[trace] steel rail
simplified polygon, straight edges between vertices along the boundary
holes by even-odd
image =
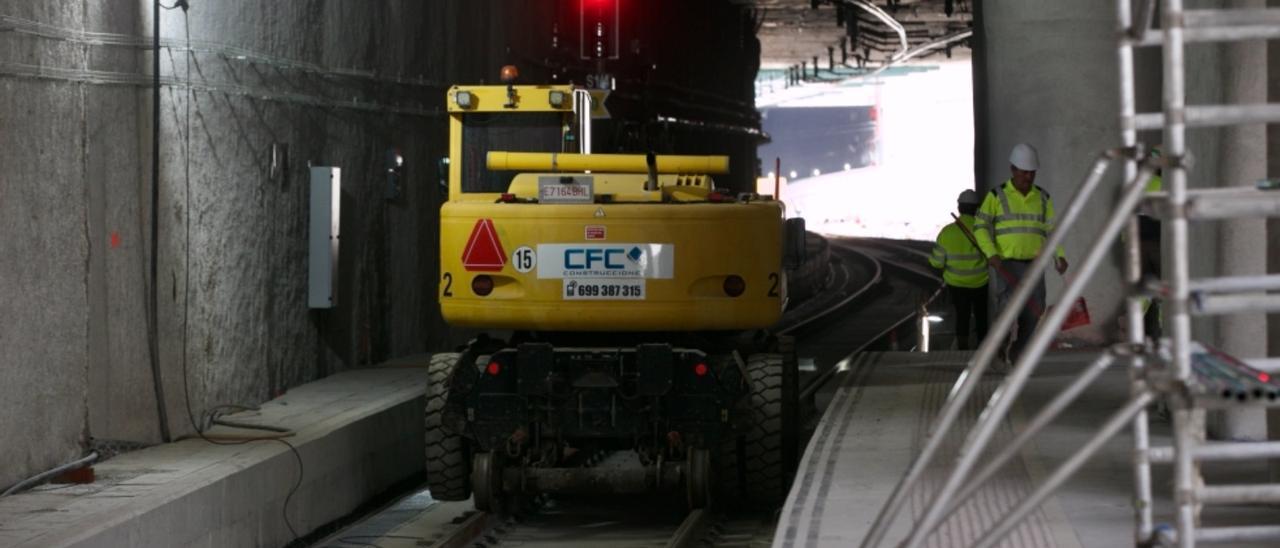
[[[804,318],[796,323],[779,330],[776,334],[783,335],[791,333],[816,321],[827,317],[850,304],[865,294],[871,289],[883,281],[883,268],[880,261],[861,251],[842,245],[838,245],[842,250],[859,256],[873,265],[874,273],[871,280],[864,284],[857,290],[849,294],[838,302]]]
[[[708,511],[704,509],[694,509],[687,515],[666,545],[667,548],[686,548],[698,545],[701,536],[709,524],[711,519]]]
[[[434,548],[464,548],[476,545],[475,540],[479,538],[497,522],[498,518],[493,514],[481,511],[475,511],[468,516],[452,530],[434,544]]]
[[[838,363],[846,364],[852,361],[854,357],[863,352],[872,344],[880,340],[917,316],[917,312],[914,308],[911,312],[856,347],[843,359]],[[824,371],[801,391],[800,400],[804,401],[811,398],[828,382],[839,372],[845,370],[838,364]],[[882,270],[884,264],[889,264],[901,270],[924,278],[924,274],[894,261],[884,259],[872,258]],[[836,242],[836,246],[846,250],[853,250],[870,258],[870,255],[856,250],[848,242]],[[942,285],[927,299],[925,303],[933,303],[941,293]]]

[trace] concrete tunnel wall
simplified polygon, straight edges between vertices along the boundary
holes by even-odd
[[[383,356],[420,352],[446,338],[434,304],[436,173],[433,165],[445,138],[437,113],[446,81],[480,78],[482,64],[451,61],[455,26],[445,24],[463,3],[405,1],[369,4],[363,2],[195,3],[188,17],[180,9],[163,12],[163,38],[178,46],[162,50],[160,214],[159,309],[160,358],[170,426],[175,436],[190,432],[184,402],[183,365],[196,417],[217,403],[255,404],[300,383]],[[153,443],[160,439],[148,357],[145,278],[149,267],[150,91],[145,81],[152,55],[144,47],[91,45],[80,39],[82,31],[140,38],[150,35],[150,1],[61,3],[3,0],[0,14],[18,19],[22,29],[37,21],[54,29],[41,35],[0,32],[0,137],[0,219],[7,237],[0,242],[3,326],[0,330],[0,400],[6,403],[0,417],[0,486],[79,455],[92,439]],[[306,305],[308,163],[342,166],[344,174],[339,308],[310,312]],[[382,199],[384,151],[401,148],[409,165],[402,199],[391,204]],[[492,51],[487,41],[502,25],[471,28],[468,60],[483,61]],[[289,145],[288,177],[272,181],[268,174],[272,142]],[[284,66],[284,59],[375,74],[370,77],[341,77]],[[249,63],[230,48],[264,52],[268,58]],[[27,76],[35,66],[68,71],[38,78]],[[393,79],[431,75],[424,83],[396,84]],[[399,113],[334,106],[354,102]],[[188,31],[193,51],[183,50]]]
[[[517,61],[527,82],[546,82],[556,67],[540,54],[562,9],[544,1],[476,0],[302,0],[290,2],[193,2],[190,12],[163,10],[161,64],[159,315],[160,360],[170,428],[175,437],[190,433],[184,394],[184,371],[196,420],[216,404],[259,404],[296,385],[348,368],[451,346],[465,340],[441,321],[436,303],[438,159],[448,154],[444,91],[451,84],[494,82],[499,65]],[[13,31],[0,31],[0,232],[0,468],[0,487],[77,457],[92,446],[117,441],[154,444],[160,437],[148,355],[146,308],[150,224],[151,95],[150,0],[65,3],[0,0],[0,16]],[[699,34],[699,26],[742,14],[727,1],[699,4],[694,19],[669,16],[679,1],[645,3],[645,16],[704,44],[690,49],[663,44],[629,81],[676,83],[735,98],[749,108],[758,46],[744,24]],[[341,166],[343,172],[339,307],[321,312],[307,309],[308,164]],[[402,195],[392,202],[383,198],[385,153],[398,147],[407,162]],[[719,152],[704,131],[664,132],[665,143],[698,141],[698,152]],[[288,175],[280,181],[269,177],[272,143],[289,145]],[[687,97],[676,114],[696,118],[702,111]],[[748,159],[749,138],[725,146]],[[691,83],[698,67],[719,67]]]

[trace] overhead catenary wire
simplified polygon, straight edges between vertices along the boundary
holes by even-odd
[[[904,26],[893,17],[882,9],[869,2],[862,0],[846,0],[846,3],[857,7],[869,13],[883,22],[895,32],[898,34],[900,45],[899,51],[891,56],[891,59],[895,59],[900,56],[905,54],[909,48],[906,30]]]

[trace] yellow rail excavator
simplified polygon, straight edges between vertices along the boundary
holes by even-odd
[[[719,495],[774,505],[783,498],[796,443],[796,373],[789,343],[764,331],[779,319],[785,302],[784,241],[797,239],[783,219],[782,205],[770,197],[718,190],[711,176],[728,173],[728,156],[590,154],[591,112],[600,108],[590,91],[563,85],[534,85],[453,86],[447,95],[450,129],[448,199],[441,209],[439,302],[444,318],[451,325],[490,330],[503,336],[481,336],[457,352],[432,356],[426,400],[426,473],[433,497],[443,500],[473,499],[477,509],[496,509],[510,495],[525,493],[630,493],[666,491],[683,493],[691,507],[704,507]],[[602,454],[634,453],[634,466],[588,466]]]

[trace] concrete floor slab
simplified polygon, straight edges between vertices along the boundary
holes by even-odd
[[[399,367],[348,371],[297,388],[254,411],[225,417],[230,420],[290,428],[295,434],[284,439],[297,448],[297,456],[283,443],[268,441],[216,446],[200,439],[189,439],[122,455],[96,466],[97,482],[79,486],[48,486],[0,500],[0,546],[281,546],[294,539],[290,526],[301,535],[352,512],[370,498],[421,472],[423,459],[422,416],[425,371],[419,368]],[[212,436],[256,435],[260,433],[218,426],[208,432]]]
[[[780,521],[773,545],[778,548],[858,545],[878,511],[923,444],[924,436],[971,353],[963,352],[930,353],[869,353],[858,356],[844,375],[806,452]],[[1121,363],[1105,373],[1068,410],[931,537],[926,545],[940,547],[969,546],[1095,433],[1098,426],[1128,399],[1127,372]],[[1126,432],[1112,439],[1071,481],[999,545],[1006,547],[1133,546],[1132,439]],[[1007,444],[1038,408],[1059,392],[1098,354],[1093,352],[1062,352],[1049,355],[1037,369],[1010,417],[999,428],[991,447]],[[887,539],[902,539],[941,483],[958,448],[1003,376],[997,372],[985,379],[947,438],[940,456],[927,471],[920,487],[910,494],[905,512],[911,517],[897,520]],[[1204,525],[1218,526],[1275,523],[1276,511],[1268,507],[1225,506],[1206,508],[1202,517]],[[1242,466],[1236,463],[1228,467],[1204,467],[1205,478],[1210,484],[1267,481],[1265,463]],[[1172,522],[1169,469],[1157,466],[1153,479],[1157,523]],[[1152,445],[1169,445],[1168,424],[1152,421]]]

